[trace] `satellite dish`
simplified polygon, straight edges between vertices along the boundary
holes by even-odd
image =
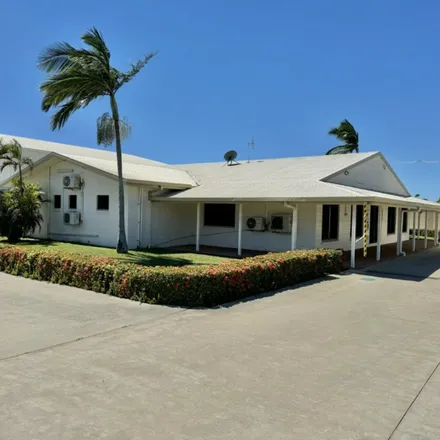
[[[224,158],[228,165],[232,164],[233,160],[234,162],[238,154],[236,151],[232,150],[229,151],[224,154]]]

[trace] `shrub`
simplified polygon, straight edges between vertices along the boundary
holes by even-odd
[[[316,250],[275,253],[239,260],[231,260],[215,266],[153,267],[147,267],[121,263],[114,259],[49,251],[34,251],[19,247],[5,246],[0,248],[0,271],[22,276],[96,291],[143,302],[194,307],[199,306],[213,306],[252,295],[285,287],[320,277],[330,273],[338,273],[342,268],[342,252],[338,250]]]
[[[44,200],[42,191],[36,184],[20,182],[16,178],[13,182],[13,187],[0,195],[0,234],[8,237],[8,241],[15,242],[22,237],[33,233],[36,229],[41,227],[43,219],[41,212],[41,206]]]
[[[428,238],[435,238],[435,230],[433,229],[429,229],[428,228],[427,233]],[[425,230],[424,228],[420,228],[419,232],[416,227],[416,236],[423,236],[423,238],[425,234]],[[413,231],[413,229],[409,229],[409,233],[412,237]]]

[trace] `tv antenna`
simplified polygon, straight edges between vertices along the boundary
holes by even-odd
[[[251,150],[255,150],[255,143],[253,135],[248,143],[248,163],[250,163]]]
[[[239,163],[235,160],[238,154],[235,150],[230,150],[224,154],[224,158],[226,162],[226,165],[230,166],[234,164],[234,163],[237,164]]]

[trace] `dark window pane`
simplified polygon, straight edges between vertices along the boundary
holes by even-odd
[[[97,198],[97,210],[109,210],[109,196],[107,195],[98,195]]]
[[[388,210],[387,232],[389,234],[394,234],[396,231],[396,208],[394,207],[389,207]]]
[[[338,240],[339,218],[339,205],[323,205],[322,231],[322,240]]]
[[[204,225],[207,226],[231,227],[235,227],[235,204],[204,204]]]
[[[329,239],[329,235],[330,215],[330,205],[323,205],[322,220],[322,240],[327,240]]]
[[[378,235],[379,210],[379,207],[375,205],[372,205],[370,209],[370,215],[369,236],[369,240],[370,244],[377,243]]]
[[[408,230],[408,213],[409,212],[405,211],[403,213],[403,225],[402,229],[405,234]]]
[[[356,220],[356,237],[358,238],[362,236],[363,234],[363,221],[364,209],[363,205],[357,205],[356,207],[357,211]]]
[[[339,218],[339,205],[331,205],[330,229],[330,239],[335,240],[339,239],[338,238]]]
[[[54,209],[61,209],[61,195],[54,195]]]
[[[77,196],[75,195],[69,195],[69,209],[76,210],[77,208]]]

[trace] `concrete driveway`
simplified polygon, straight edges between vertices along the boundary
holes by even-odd
[[[406,257],[402,258],[394,259],[370,266],[367,271],[374,274],[387,276],[399,279],[411,279],[415,281],[421,281],[428,278],[436,280],[440,280],[440,247],[435,247],[420,253],[415,253],[409,252]]]
[[[0,436],[1,440],[154,439],[253,439],[398,440],[438,439],[440,430],[440,373],[437,369],[440,359],[440,282],[430,277],[418,282],[362,274],[343,276],[228,307],[212,310],[186,310],[142,305],[93,293],[39,283],[0,274],[0,329],[2,336],[0,371]]]

